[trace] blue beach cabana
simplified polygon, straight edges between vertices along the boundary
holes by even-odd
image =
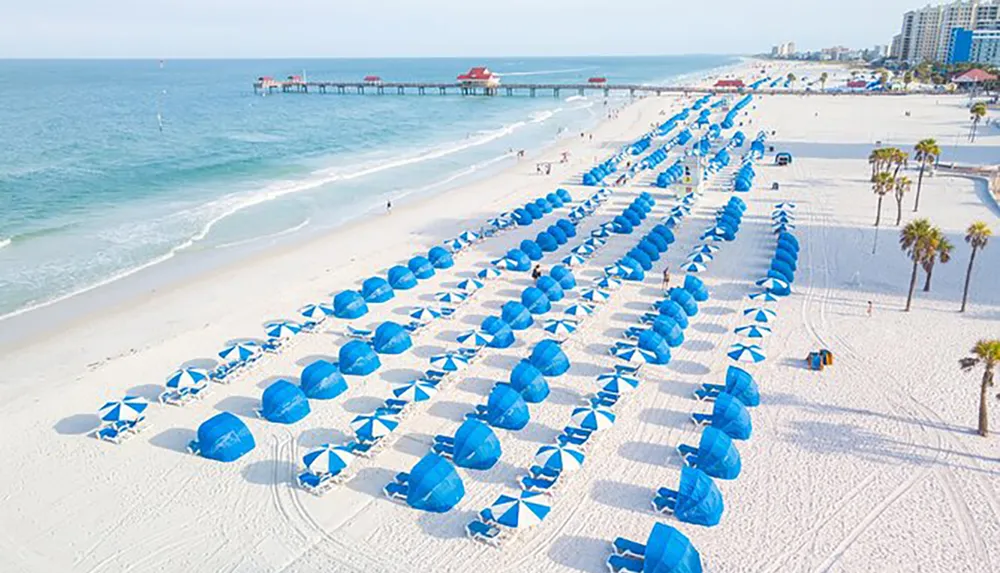
[[[530,270],[531,266],[531,260],[524,251],[515,248],[508,251],[505,256],[505,260],[507,263],[507,270],[513,270],[519,272],[524,272]]]
[[[684,340],[684,331],[677,322],[677,321],[670,317],[665,315],[660,315],[652,324],[652,329],[664,339],[671,348],[675,348],[681,346]]]
[[[394,322],[388,321],[381,324],[376,330],[373,339],[373,345],[375,352],[382,354],[400,354],[406,351],[412,347],[412,341],[408,332],[401,326]]]
[[[557,281],[564,291],[572,289],[576,287],[577,283],[575,278],[571,271],[566,267],[562,265],[555,265],[550,272],[550,276]]]
[[[325,360],[316,360],[304,368],[300,376],[302,389],[307,398],[314,399],[333,399],[347,390],[347,384],[337,365]]]
[[[350,290],[346,290],[339,293],[334,297],[333,304],[335,316],[342,319],[355,319],[365,315],[368,311],[367,305],[362,295],[356,291]]]
[[[722,431],[732,439],[743,440],[749,439],[752,433],[752,422],[746,406],[731,394],[723,392],[717,395],[711,414],[693,414],[693,420],[698,424],[706,423]]]
[[[387,280],[380,277],[372,277],[363,281],[361,293],[365,301],[369,303],[383,303],[394,298],[394,292],[392,287]]]
[[[495,385],[488,398],[486,406],[485,419],[491,426],[516,431],[523,429],[530,420],[530,413],[527,405],[519,392],[509,385],[500,383]]]
[[[406,498],[407,504],[416,509],[436,513],[445,513],[454,507],[464,496],[465,492],[464,485],[454,466],[447,459],[432,453],[426,455],[413,467],[409,473]]]
[[[378,356],[370,345],[360,340],[353,340],[348,342],[340,348],[338,359],[338,364],[342,374],[360,376],[365,376],[370,374],[379,368],[382,365]]]
[[[533,323],[533,318],[529,310],[521,303],[514,301],[508,301],[501,307],[502,318],[515,332],[529,328]]]
[[[235,461],[255,448],[255,441],[249,429],[237,416],[228,412],[222,412],[203,422],[199,427],[197,433],[197,439],[188,445],[189,451],[206,458],[224,462]]]
[[[730,480],[739,476],[741,469],[741,460],[740,455],[730,437],[721,430],[713,427],[706,427],[702,432],[697,449],[683,444],[679,448],[686,464],[696,467],[713,477]]]
[[[679,485],[675,495],[673,512],[679,521],[705,526],[715,526],[720,522],[724,509],[724,504],[722,494],[710,476],[698,469],[685,466],[681,470]]]
[[[408,267],[401,265],[397,265],[389,269],[387,276],[388,282],[394,290],[408,290],[413,288],[417,285],[417,281],[416,277]]]
[[[263,393],[261,401],[262,405],[260,412],[261,417],[273,423],[292,424],[306,417],[311,411],[307,397],[300,387],[286,380],[278,380],[267,387]]]
[[[429,250],[427,258],[435,269],[447,269],[454,266],[454,261],[452,255],[445,249],[439,246],[435,246]]]
[[[542,259],[544,255],[543,251],[537,243],[529,239],[524,239],[519,245],[519,249],[532,261],[537,261]]]
[[[548,385],[541,371],[537,368],[528,360],[521,360],[511,372],[510,379],[510,386],[520,393],[525,402],[530,403],[538,403],[543,401],[548,397],[550,390]]]
[[[428,259],[422,256],[415,256],[408,261],[407,266],[416,278],[420,280],[429,279],[435,275],[435,271],[434,267]]]
[[[481,421],[473,419],[467,419],[459,428],[454,437],[454,446],[452,460],[456,466],[476,470],[487,470],[493,467],[499,460],[502,454],[501,443],[492,429]]]
[[[542,290],[536,287],[528,287],[521,293],[521,304],[532,314],[545,314],[551,310],[551,301]]]
[[[492,336],[492,338],[487,344],[488,347],[501,349],[510,347],[515,341],[515,337],[509,324],[501,318],[495,316],[491,316],[484,319],[480,329]]]
[[[703,573],[700,555],[688,538],[675,528],[661,523],[656,523],[652,529],[646,544],[642,573]]]
[[[660,314],[671,318],[683,329],[687,328],[689,324],[689,320],[687,315],[681,305],[670,299],[661,301],[656,304],[657,309]]]
[[[544,376],[561,376],[569,369],[570,363],[567,357],[558,343],[552,340],[543,340],[536,345],[532,351],[529,360]]]
[[[679,305],[688,317],[694,317],[698,312],[697,303],[692,295],[686,290],[680,287],[674,287],[669,290],[669,296],[671,300]]]
[[[557,302],[563,299],[565,296],[563,289],[559,282],[554,278],[550,276],[541,276],[536,282],[536,288],[542,291],[551,302]]]

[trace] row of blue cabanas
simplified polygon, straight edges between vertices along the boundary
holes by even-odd
[[[534,240],[528,239],[522,240],[518,247],[507,252],[502,262],[506,269],[518,272],[525,272],[531,270],[532,262],[541,260],[547,254],[555,251],[577,235],[576,224],[567,219],[560,219],[536,236]]]
[[[610,158],[602,162],[584,174],[582,178],[582,184],[585,186],[598,186],[609,175],[617,171],[618,165],[621,161],[624,153],[620,152]]]
[[[662,188],[666,188],[678,181],[680,181],[684,174],[684,168],[682,160],[677,160],[669,167],[657,175],[656,186]]]
[[[771,80],[769,76],[760,79],[752,83],[748,86],[751,90],[755,90],[760,88],[764,84]]]

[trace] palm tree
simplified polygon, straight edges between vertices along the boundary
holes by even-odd
[[[875,228],[875,235],[872,254],[875,254],[877,249],[878,234],[881,217],[881,212],[883,200],[885,195],[894,188],[895,182],[893,178],[888,172],[883,171],[876,174],[874,182],[872,186],[874,192],[877,196],[877,216],[874,224]]]
[[[905,311],[910,311],[917,278],[918,268],[926,257],[928,242],[932,229],[930,222],[926,219],[917,219],[907,224],[900,233],[900,248],[905,251],[913,263]]]
[[[908,89],[909,84],[911,84],[913,80],[913,75],[912,71],[906,71],[904,74],[903,79],[904,87]]]
[[[901,223],[902,204],[905,194],[910,191],[913,182],[905,176],[894,178],[893,191],[897,206],[897,218],[895,224],[897,226]]]
[[[868,161],[872,168],[871,178],[870,181],[874,183],[876,175],[881,170],[884,156],[885,156],[884,149],[873,149],[868,157]]]
[[[931,230],[930,239],[926,256],[922,262],[922,266],[926,274],[926,278],[923,292],[930,292],[933,268],[937,262],[944,264],[950,261],[952,251],[954,247],[944,235],[939,228],[935,227]]]
[[[819,80],[821,84],[821,89],[825,90],[825,85],[829,77],[827,72],[823,72],[820,76]]]
[[[934,139],[928,138],[922,140],[917,143],[914,149],[915,153],[915,159],[920,162],[920,166],[917,189],[914,207],[914,212],[918,212],[920,193],[926,165],[936,162],[942,151]]]
[[[988,409],[987,402],[989,387],[993,386],[994,370],[1000,360],[1000,340],[990,340],[984,339],[978,341],[971,350],[971,356],[960,359],[959,363],[962,370],[967,372],[981,363],[984,369],[981,382],[978,427],[978,434],[984,437],[988,436]]]
[[[894,166],[893,178],[897,177],[901,168],[907,164],[908,166],[909,154],[898,148],[892,147],[894,148],[888,148],[888,167]]]
[[[969,226],[966,232],[965,241],[969,244],[972,249],[966,274],[962,303],[960,312],[964,312],[966,309],[970,281],[974,262],[977,251],[985,247],[992,234],[991,230],[987,223],[982,221],[976,221]]]
[[[789,83],[795,82],[796,78],[795,74],[790,72],[791,73],[788,73],[786,78]]]
[[[971,107],[970,111],[972,123],[970,131],[970,141],[974,143],[976,135],[977,127],[979,123],[986,114],[987,110],[986,104],[982,102],[978,102]]]

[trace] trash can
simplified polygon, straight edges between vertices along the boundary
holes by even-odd
[[[826,349],[821,349],[819,353],[821,357],[823,365],[832,365],[834,360],[832,352]]]
[[[811,352],[808,357],[807,362],[810,370],[814,370],[821,371],[824,366],[822,357],[819,352]]]

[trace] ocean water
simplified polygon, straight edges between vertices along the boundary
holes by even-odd
[[[0,318],[59,300],[184,255],[210,251],[218,257],[239,246],[307,233],[319,233],[393,200],[442,189],[502,167],[509,148],[535,150],[594,124],[604,112],[598,98],[416,96],[254,95],[251,82],[260,75],[283,76],[304,73],[309,79],[356,80],[370,73],[391,80],[450,81],[473,65],[485,65],[514,81],[571,82],[602,74],[614,82],[663,83],[737,62],[722,55],[630,58],[555,58],[173,61],[0,61],[0,123],[6,135],[0,158]]]

